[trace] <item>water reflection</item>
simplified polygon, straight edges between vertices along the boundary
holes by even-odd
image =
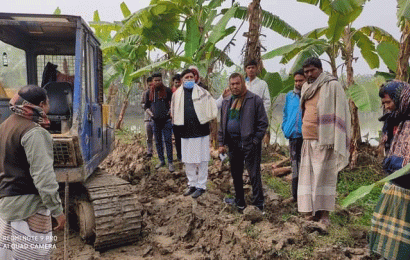
[[[374,146],[378,146],[379,133],[381,130],[383,124],[377,120],[382,114],[381,110],[377,112],[359,112],[359,117],[361,130],[362,140],[369,143]],[[283,101],[277,100],[278,101],[274,104],[274,108],[272,117],[270,131],[271,129],[271,143],[277,143],[281,145],[288,145],[288,140],[284,136],[281,130],[282,117]],[[139,133],[145,134],[144,119],[144,115],[142,109],[138,106],[129,106],[126,113],[123,126],[128,129],[134,132]],[[119,112],[120,109],[116,110]]]

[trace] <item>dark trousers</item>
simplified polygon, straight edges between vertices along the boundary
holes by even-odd
[[[244,192],[243,185],[243,177],[244,165],[247,169],[250,176],[252,188],[253,195],[252,204],[263,210],[264,201],[264,197],[263,193],[260,169],[261,159],[261,142],[257,145],[253,144],[250,144],[242,148],[241,142],[232,140],[228,142],[230,164],[232,177],[233,179],[236,196],[236,202],[238,206],[245,206]]]
[[[295,201],[297,200],[298,179],[300,163],[301,159],[301,150],[303,142],[303,138],[293,138],[289,139],[289,148],[291,164],[292,174],[292,195]]]
[[[172,136],[172,126],[170,118],[169,120],[165,121],[154,120],[154,131],[157,153],[158,153],[158,157],[161,162],[165,162],[163,147],[163,142],[165,142],[166,149],[167,155],[168,163],[172,163],[173,161],[173,157]]]
[[[181,143],[181,136],[178,127],[174,126],[173,129],[174,136],[175,140],[175,144],[177,155],[177,159],[180,161],[182,161]]]

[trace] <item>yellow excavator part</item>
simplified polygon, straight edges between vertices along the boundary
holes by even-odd
[[[13,89],[6,88],[5,90],[4,88],[5,94],[6,92],[6,97],[11,98],[16,94],[16,91]]]
[[[7,94],[3,87],[0,85],[0,98],[6,98],[7,96]]]

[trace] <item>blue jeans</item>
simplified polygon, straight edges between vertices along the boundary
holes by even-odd
[[[172,163],[173,161],[173,157],[172,136],[172,128],[171,119],[169,119],[165,121],[159,120],[154,120],[154,134],[156,143],[156,147],[159,160],[164,163],[165,163],[164,153],[163,148],[163,142],[165,142],[166,149],[167,155],[168,163]]]

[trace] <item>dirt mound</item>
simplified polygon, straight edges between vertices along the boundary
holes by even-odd
[[[126,144],[117,141],[115,150],[105,161],[101,167],[110,173],[129,181],[136,186],[138,198],[144,209],[144,219],[145,227],[138,242],[134,244],[101,252],[95,252],[92,247],[83,244],[75,233],[70,239],[70,259],[230,259],[371,259],[364,247],[367,235],[357,238],[357,242],[348,247],[336,244],[332,245],[315,246],[318,240],[326,236],[328,230],[314,222],[304,220],[296,211],[295,206],[285,206],[281,204],[282,198],[265,185],[266,206],[264,215],[260,214],[250,207],[242,214],[235,209],[223,203],[224,197],[234,194],[233,187],[228,164],[223,164],[217,159],[213,159],[210,164],[207,192],[197,199],[183,196],[183,191],[186,187],[186,177],[181,164],[176,165],[177,170],[172,174],[163,167],[157,171],[153,169],[151,161],[144,157],[144,150],[139,141]],[[53,259],[62,259],[63,243],[60,241]],[[249,184],[245,186],[246,200],[250,205],[251,188]],[[305,255],[297,255],[291,252],[305,248],[311,251]],[[266,172],[270,171],[270,167],[266,167]],[[62,234],[58,234],[61,239]]]

